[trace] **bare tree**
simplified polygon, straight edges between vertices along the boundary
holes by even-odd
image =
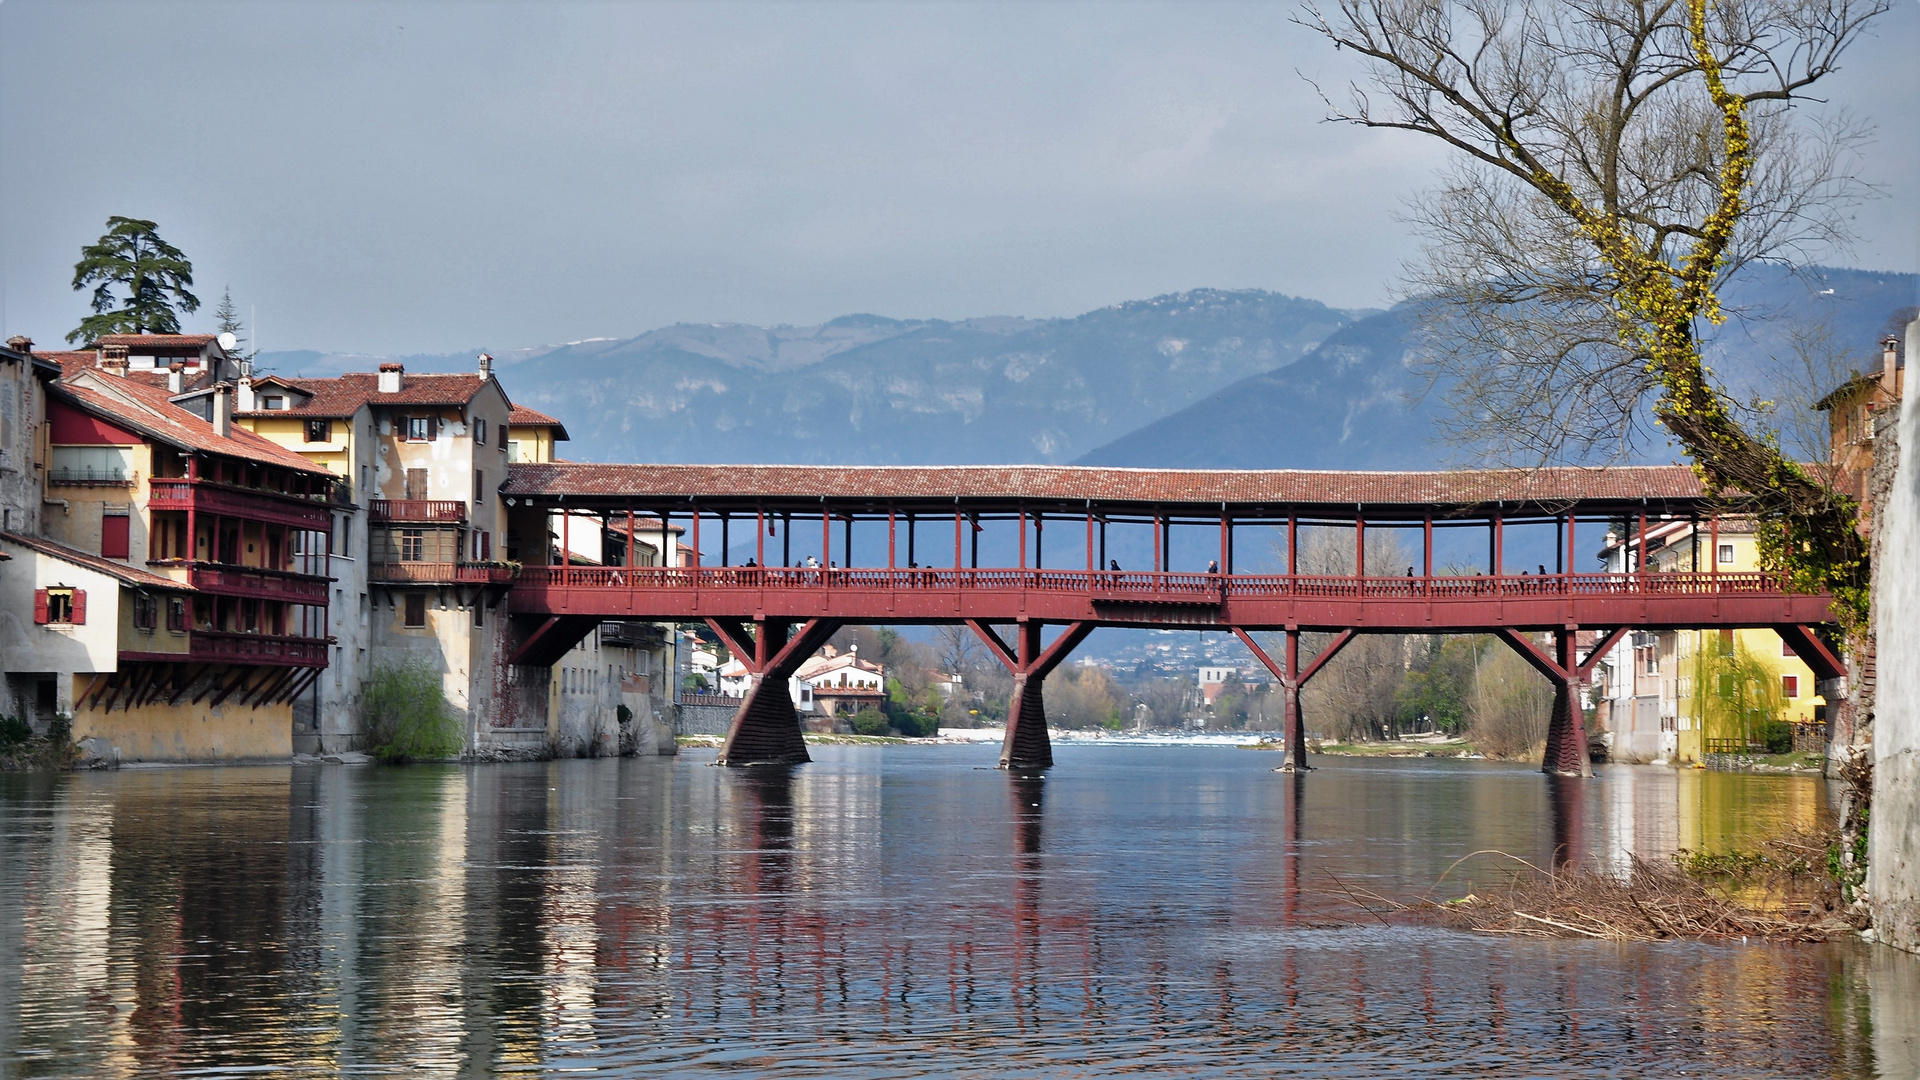
[[[1803,588],[1831,590],[1845,620],[1863,622],[1867,571],[1852,501],[1809,474],[1748,425],[1701,360],[1700,325],[1724,320],[1717,293],[1727,276],[1758,259],[1793,261],[1846,239],[1844,208],[1861,193],[1846,169],[1863,129],[1839,114],[1809,131],[1793,112],[1888,0],[1525,0],[1339,0],[1331,10],[1308,5],[1300,21],[1364,60],[1371,83],[1331,116],[1361,126],[1406,130],[1437,139],[1456,154],[1453,171],[1411,211],[1427,254],[1408,269],[1408,286],[1423,302],[1434,374],[1450,377],[1454,435],[1537,461],[1633,445],[1646,409],[1682,444],[1715,492],[1741,494],[1762,519],[1765,557]]]

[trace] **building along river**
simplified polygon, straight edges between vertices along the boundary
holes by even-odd
[[[1559,787],[1532,767],[1475,761],[1329,759],[1303,777],[1272,773],[1277,756],[1216,747],[1064,745],[1044,781],[994,770],[994,746],[815,747],[815,761],[794,771],[708,768],[712,755],[478,766],[177,768],[0,778],[0,1076],[217,1075],[270,1068],[283,1075],[482,1075],[515,1069],[636,1075],[1011,1076],[1204,1075],[1920,1075],[1920,959],[1852,941],[1804,945],[1519,940],[1375,921],[1348,894],[1418,895],[1463,853],[1493,847],[1543,863],[1559,852],[1585,862],[1749,846],[1832,813],[1824,780],[1615,766]]]

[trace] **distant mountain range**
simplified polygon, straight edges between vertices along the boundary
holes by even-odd
[[[1435,468],[1471,460],[1433,438],[1439,400],[1415,369],[1414,313],[1404,305],[1389,311],[1348,311],[1274,293],[1201,289],[1108,307],[1069,319],[984,318],[953,322],[849,315],[818,326],[677,325],[634,337],[496,352],[496,370],[515,401],[560,417],[573,437],[562,452],[577,460],[915,464],[1078,463],[1127,466],[1349,468]],[[1741,391],[1778,390],[1768,357],[1783,355],[1791,328],[1821,322],[1870,367],[1890,315],[1914,303],[1916,276],[1827,269],[1797,276],[1757,266],[1727,299],[1748,313],[1721,330],[1709,354],[1716,371]],[[260,360],[272,370],[322,376],[399,358],[412,370],[468,370],[473,351],[450,355],[378,357],[309,353],[267,353]],[[1662,446],[1649,459],[1671,460]]]

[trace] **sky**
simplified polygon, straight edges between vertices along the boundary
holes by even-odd
[[[1442,165],[1439,150],[1416,136],[1330,124],[1310,80],[1337,88],[1353,75],[1347,59],[1289,20],[1296,9],[1279,4],[595,4],[113,3],[0,0],[0,332],[54,344],[86,313],[85,294],[70,290],[73,262],[113,214],[152,219],[193,260],[202,308],[187,327],[210,330],[212,305],[228,287],[263,348],[396,355],[623,337],[680,321],[807,325],[857,311],[906,318],[1072,315],[1113,303],[1199,287],[1270,289],[1343,307],[1384,306],[1413,244],[1395,213]],[[1879,270],[1920,271],[1920,1],[1900,0],[1826,90],[1832,101],[1879,128],[1860,175],[1885,193],[1858,211],[1859,245],[1838,262]]]

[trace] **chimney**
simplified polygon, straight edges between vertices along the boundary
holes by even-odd
[[[168,374],[168,393],[175,395],[184,393],[184,381],[185,363],[180,361],[175,361],[169,365]]]
[[[241,368],[241,374],[236,383],[237,390],[236,407],[238,411],[251,412],[258,408],[253,388],[253,383],[249,366],[243,360]]]
[[[123,345],[108,345],[101,352],[99,362],[102,367],[112,374],[124,377],[128,367],[128,348]]]
[[[225,438],[229,437],[231,428],[229,390],[224,386],[219,386],[214,390],[212,423],[214,432],[218,437]]]
[[[493,359],[490,354],[483,352],[478,355],[478,373],[484,379],[490,377]]]
[[[31,339],[21,335],[17,335],[8,339],[6,343],[9,348],[24,355],[31,356],[33,343]]]
[[[377,388],[379,393],[386,394],[392,394],[401,392],[404,385],[404,366],[399,363],[384,363],[380,365]]]
[[[1890,335],[1883,340],[1883,370],[1881,378],[1882,388],[1889,397],[1895,397],[1898,392],[1897,376],[1901,338]]]

